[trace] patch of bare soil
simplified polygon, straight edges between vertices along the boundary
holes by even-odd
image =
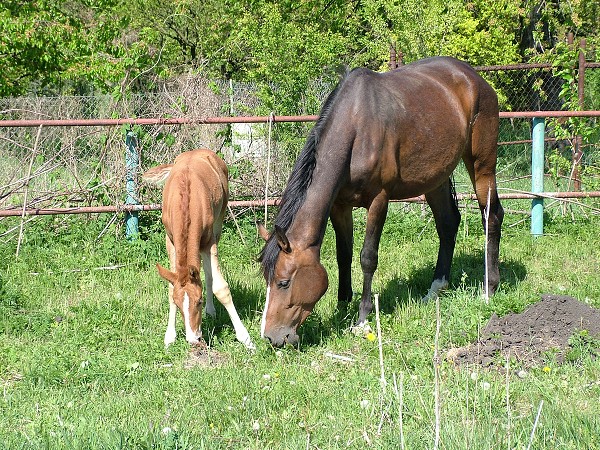
[[[213,368],[222,366],[227,360],[227,356],[219,352],[208,347],[204,341],[202,343],[191,347],[187,358],[184,362],[184,368],[191,369],[196,367],[203,368]]]
[[[586,330],[590,337],[600,338],[600,311],[569,296],[547,294],[542,296],[541,301],[534,304],[521,313],[511,313],[501,318],[494,314],[482,330],[478,341],[465,347],[448,350],[447,358],[458,365],[475,364],[488,367],[506,360],[507,356],[516,359],[525,367],[531,367],[543,363],[544,354],[549,351],[555,352],[557,362],[562,362],[570,349],[569,340],[575,333]]]

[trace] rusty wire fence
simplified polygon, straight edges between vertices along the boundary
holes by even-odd
[[[312,121],[248,123],[199,123],[208,118],[249,115],[260,106],[260,100],[252,84],[215,83],[188,77],[164,85],[157,93],[134,95],[116,100],[110,96],[0,99],[0,120],[132,118],[183,118],[190,123],[106,126],[32,126],[0,127],[0,220],[23,211],[106,206],[125,207],[126,193],[125,140],[127,133],[135,133],[140,160],[135,176],[154,165],[171,162],[177,154],[188,149],[204,147],[220,152],[230,168],[231,198],[235,200],[259,200],[278,197],[283,190],[293,163],[312,125]],[[584,192],[600,191],[600,130],[597,117],[551,118],[547,124],[546,179],[548,191],[572,191],[575,185]],[[557,93],[564,82],[554,75],[551,66],[528,68],[495,68],[480,71],[498,90],[503,110],[559,110],[563,106]],[[506,194],[530,191],[531,118],[501,118],[498,173],[500,192]],[[155,205],[160,202],[160,192],[140,184],[136,196],[139,204]],[[333,86],[323,83],[313,85],[311,95],[319,101],[324,99]],[[458,192],[473,192],[465,173],[457,173]],[[585,77],[600,85],[600,70],[590,66]],[[314,105],[299,106],[298,115],[315,114]],[[590,96],[588,109],[594,109],[596,99]],[[591,210],[595,212],[598,205],[594,203]]]

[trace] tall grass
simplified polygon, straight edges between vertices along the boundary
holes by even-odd
[[[167,263],[163,234],[156,212],[141,215],[142,239],[129,243],[123,238],[119,221],[105,229],[111,217],[40,217],[26,225],[18,258],[14,232],[2,237],[0,268],[0,449],[227,449],[328,449],[399,448],[402,441],[408,449],[433,448],[435,425],[433,355],[436,330],[436,304],[419,302],[431,282],[437,247],[434,224],[419,206],[392,205],[386,225],[373,287],[379,298],[383,358],[388,389],[381,390],[378,344],[347,332],[357,315],[357,295],[346,318],[335,315],[337,276],[333,233],[328,228],[321,255],[330,277],[330,289],[301,329],[301,349],[274,351],[258,339],[265,289],[255,258],[262,246],[254,228],[254,214],[238,217],[239,228],[227,222],[220,248],[223,271],[230,284],[236,306],[259,349],[250,354],[235,338],[226,312],[217,304],[217,318],[204,317],[203,333],[216,357],[211,364],[194,365],[183,337],[165,351],[162,340],[167,318],[167,287],[154,270],[155,262]],[[458,367],[442,359],[439,369],[440,448],[498,449],[531,448],[600,449],[600,362],[582,349],[560,366],[549,352],[544,364],[516,375],[523,367],[511,359],[509,376],[476,367]],[[501,247],[501,286],[487,305],[483,300],[483,232],[479,214],[473,206],[465,211],[457,242],[450,289],[440,297],[441,326],[439,340],[441,351],[473,342],[492,313],[519,312],[548,292],[567,294],[600,308],[600,254],[597,247],[600,228],[597,218],[576,211],[573,217],[547,211],[545,236],[534,240],[529,233],[529,223],[516,214],[506,216]],[[365,213],[356,211],[354,289],[359,292],[362,279],[358,258],[364,232]],[[0,234],[17,223],[13,219],[0,222]],[[541,400],[544,406],[533,434],[533,427]],[[511,209],[527,209],[527,202],[516,203]]]

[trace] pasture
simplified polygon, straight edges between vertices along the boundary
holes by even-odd
[[[227,313],[217,302],[217,319],[204,316],[202,329],[211,351],[200,358],[191,351],[178,320],[179,339],[166,350],[162,341],[168,313],[167,284],[156,274],[155,263],[168,264],[159,213],[140,214],[141,239],[127,243],[120,221],[110,223],[111,215],[40,217],[26,224],[18,258],[15,233],[7,234],[0,243],[0,449],[296,449],[433,448],[436,426],[434,392],[438,384],[440,404],[440,449],[600,448],[600,364],[598,340],[583,335],[576,339],[562,364],[550,350],[539,364],[529,367],[515,358],[495,361],[494,367],[458,366],[442,357],[448,349],[473,343],[491,315],[522,311],[545,293],[567,294],[600,309],[600,252],[598,248],[599,225],[597,213],[577,206],[547,209],[544,237],[531,238],[527,216],[513,211],[528,209],[530,201],[504,201],[506,213],[500,250],[500,288],[487,304],[482,297],[484,236],[475,202],[462,207],[450,288],[440,298],[439,367],[433,365],[436,342],[436,303],[419,301],[430,285],[438,244],[431,213],[419,205],[393,204],[381,240],[379,267],[373,280],[373,292],[379,294],[383,359],[387,386],[381,387],[378,341],[355,336],[347,330],[356,318],[362,277],[357,259],[364,232],[364,212],[355,210],[352,318],[336,317],[337,273],[333,232],[328,224],[321,256],[330,280],[329,290],[300,329],[300,349],[274,350],[259,338],[265,286],[256,258],[263,245],[253,226],[259,212],[245,214],[226,221],[220,247],[221,266],[241,318],[258,348],[253,354],[237,341]],[[0,234],[19,224],[17,218],[0,221]]]

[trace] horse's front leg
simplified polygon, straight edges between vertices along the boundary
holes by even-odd
[[[177,333],[175,324],[176,322],[177,307],[173,299],[173,293],[174,289],[173,285],[169,282],[168,290],[169,306],[169,311],[167,327],[164,338],[164,343],[166,348],[175,341]],[[166,237],[166,247],[169,258],[171,270],[176,271],[176,254],[174,245],[168,235]]]
[[[229,286],[222,274],[219,267],[217,245],[214,241],[207,251],[202,252],[202,258],[210,268],[212,276],[212,291],[219,301],[225,308],[232,322],[237,339],[245,345],[249,350],[254,350],[255,346],[251,340],[250,335],[240,319],[234,304]]]
[[[367,324],[367,316],[372,312],[373,304],[371,297],[371,289],[373,276],[378,264],[378,249],[384,224],[386,219],[388,208],[388,198],[384,193],[380,193],[372,202],[368,210],[365,237],[360,256],[361,267],[363,272],[363,290],[360,304],[358,321],[355,327],[362,328]]]
[[[338,310],[345,315],[353,295],[351,277],[351,269],[353,253],[353,229],[352,206],[346,206],[334,205],[330,215],[336,238],[336,253],[339,277],[338,300]]]

